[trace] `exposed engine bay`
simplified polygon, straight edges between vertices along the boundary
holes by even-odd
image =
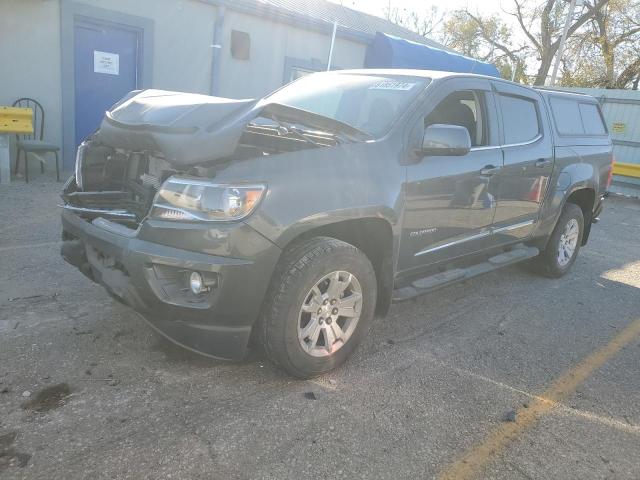
[[[268,105],[256,109],[255,102],[239,101],[187,94],[176,95],[172,92],[145,91],[122,101],[106,114],[100,129],[79,147],[76,160],[76,175],[66,185],[62,195],[66,208],[89,220],[101,217],[135,229],[152,207],[156,194],[164,182],[174,174],[211,179],[215,177],[217,168],[229,162],[308,149],[336,146],[340,143],[353,140],[348,127],[344,127],[345,133],[339,131],[342,126],[317,115],[280,105]],[[211,118],[217,117],[218,122],[211,126]],[[222,119],[216,108],[219,104],[222,110]],[[208,151],[203,151],[203,144],[209,145]],[[209,115],[203,117],[203,108]]]

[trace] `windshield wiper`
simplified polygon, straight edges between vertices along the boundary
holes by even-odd
[[[276,124],[275,129],[279,136],[293,135],[298,139],[306,142],[318,147],[323,147],[327,145],[317,141],[310,137],[313,133],[312,131],[300,128],[290,123],[281,121],[272,117],[268,118]],[[322,134],[328,135],[338,143],[340,142],[339,138],[332,132],[328,132],[322,131]],[[249,125],[257,127],[263,127],[265,126],[254,123],[250,123]]]
[[[307,136],[310,132],[308,130],[300,129],[294,125],[288,124],[283,124],[282,122],[275,120],[278,124],[288,132],[294,134],[298,138],[319,147],[324,146],[323,144]],[[322,132],[324,133],[328,133],[332,136],[335,136],[329,132]]]
[[[282,119],[291,123],[298,123],[303,124],[323,132],[329,133],[337,137],[339,136],[350,141],[365,141],[374,138],[371,134],[357,128],[352,125],[331,117],[284,104],[276,103],[270,103],[265,106],[262,112],[262,116],[267,118],[272,119],[278,123],[282,123]]]

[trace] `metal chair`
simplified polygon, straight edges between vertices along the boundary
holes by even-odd
[[[17,142],[16,159],[14,170],[14,174],[17,174],[20,161],[20,154],[24,151],[25,180],[27,184],[29,180],[28,167],[28,160],[27,155],[31,152],[41,163],[41,173],[44,173],[44,167],[45,161],[39,154],[54,153],[56,165],[56,175],[57,181],[60,181],[59,166],[59,157],[58,153],[60,149],[57,145],[51,144],[43,141],[45,113],[41,104],[35,100],[30,98],[20,98],[13,103],[13,107],[27,108],[31,108],[33,112],[33,124],[34,130],[32,134],[16,135]]]

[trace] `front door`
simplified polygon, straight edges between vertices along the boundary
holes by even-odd
[[[491,242],[490,236],[495,207],[496,186],[494,178],[502,166],[502,154],[498,144],[497,117],[490,82],[482,79],[451,79],[430,97],[432,108],[427,106],[419,121],[418,128],[424,131],[424,125],[439,124],[449,124],[463,126],[470,132],[472,150],[464,156],[427,156],[408,165],[405,189],[405,208],[398,269],[405,272],[486,248]]]
[[[139,88],[139,76],[141,45],[141,30],[120,25],[105,24],[86,21],[77,21],[74,27],[74,68],[75,90],[75,142],[77,146],[98,128],[106,110],[129,92]]]
[[[515,85],[495,81],[496,93],[496,101],[501,118],[502,129],[501,142],[505,165],[498,175],[498,187],[494,227],[498,243],[507,243],[528,237],[535,227],[539,211],[547,191],[549,181],[553,168],[553,148],[548,123],[543,121],[544,108],[541,97],[537,92]]]

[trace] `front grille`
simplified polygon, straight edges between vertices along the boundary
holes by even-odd
[[[84,218],[90,220],[101,217],[135,228],[149,212],[155,195],[164,180],[175,173],[170,164],[163,159],[148,152],[129,152],[100,145],[89,144],[85,147],[80,165],[83,188],[79,188],[75,181],[70,182],[65,188],[63,195],[65,207]]]
[[[135,190],[141,190],[136,194],[133,188],[127,191],[80,192],[76,191],[68,193],[63,196],[66,202],[66,206],[75,213],[90,220],[100,217],[126,224],[130,226],[137,226],[148,213],[151,207],[156,190],[151,187],[143,187],[136,185]]]
[[[107,194],[101,195],[76,196],[75,199],[78,206],[90,209],[113,210],[121,210],[129,212],[135,215],[139,221],[147,214],[150,207],[150,202],[135,200],[131,194],[127,192],[104,192]]]

